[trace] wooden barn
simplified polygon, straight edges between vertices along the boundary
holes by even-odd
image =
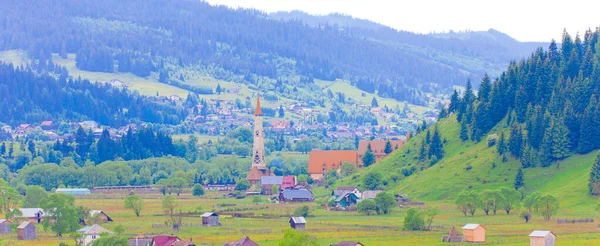
[[[449,232],[447,236],[445,236],[442,238],[442,242],[463,242],[463,238],[456,229],[455,227],[452,227]]]
[[[463,232],[464,241],[469,242],[485,242],[486,240],[486,228],[479,224],[467,224],[462,228]]]
[[[303,230],[305,229],[306,221],[304,217],[291,217],[289,221],[291,228],[298,230]]]
[[[235,242],[227,243],[225,243],[221,246],[260,246],[249,238],[249,237],[246,236],[241,239]]]
[[[220,226],[221,224],[219,223],[218,214],[210,212],[206,212],[201,216],[202,218],[202,225],[205,226]]]
[[[90,212],[89,212],[91,217],[94,218],[97,223],[102,223],[113,222],[113,219],[104,212],[101,210],[90,210]]]
[[[534,231],[529,235],[530,239],[530,246],[555,246],[556,242],[556,235],[553,233],[549,231],[536,231],[538,230]]]
[[[20,224],[17,228],[18,232],[18,240],[35,240],[36,238],[36,229],[33,223],[31,223],[27,221],[25,221]]]
[[[10,224],[10,221],[5,219],[0,219],[0,234],[8,234],[12,232]]]

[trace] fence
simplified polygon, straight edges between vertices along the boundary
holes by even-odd
[[[583,219],[574,220],[564,219],[558,219],[557,222],[559,224],[576,223],[593,223],[594,221],[594,219],[590,218],[585,218]]]

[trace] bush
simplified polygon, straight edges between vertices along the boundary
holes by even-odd
[[[307,217],[310,215],[310,208],[306,205],[297,208],[294,213],[294,216],[298,216]]]
[[[382,192],[377,194],[374,200],[374,201],[376,205],[376,212],[379,214],[388,214],[393,207],[395,206],[396,202],[393,196],[390,194],[386,192]]]
[[[257,196],[253,196],[252,201],[253,203],[257,204],[261,202],[261,197],[256,195]]]
[[[422,214],[415,208],[409,208],[406,213],[407,213],[404,219],[404,225],[403,229],[406,230],[423,230],[425,227],[425,223]]]
[[[401,171],[404,176],[407,177],[411,176],[416,170],[417,169],[413,166],[414,167],[407,168],[403,168]]]
[[[197,184],[195,184],[192,189],[193,195],[194,196],[201,196],[205,194],[205,192],[202,186],[203,185]]]
[[[376,210],[376,206],[375,201],[374,201],[371,199],[367,199],[358,203],[356,207],[357,207],[357,211],[364,213],[367,215],[369,215],[374,214]]]

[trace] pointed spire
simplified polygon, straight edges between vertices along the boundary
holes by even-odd
[[[256,108],[254,114],[256,116],[262,115],[263,114],[261,109],[260,102],[260,96],[258,96],[257,99]]]

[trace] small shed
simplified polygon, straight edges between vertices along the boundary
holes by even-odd
[[[462,228],[463,232],[463,236],[465,241],[468,242],[485,242],[486,240],[486,228],[479,224],[467,224]]]
[[[555,246],[556,240],[556,235],[553,233],[549,231],[541,231],[535,230],[537,231],[534,231],[529,235],[530,239],[530,246]]]
[[[357,241],[342,241],[336,244],[330,244],[330,246],[363,246],[365,245]]]
[[[0,219],[0,234],[7,234],[11,233],[10,221],[5,219]]]
[[[221,224],[219,223],[218,214],[211,212],[206,212],[201,216],[202,218],[202,225],[205,226],[220,226]]]
[[[35,240],[36,238],[36,229],[33,223],[31,223],[27,221],[25,221],[20,224],[17,228],[18,232],[18,240]]]
[[[442,242],[463,242],[464,240],[463,238],[459,233],[454,226],[453,226],[448,233],[448,235],[443,237],[442,240]]]
[[[291,217],[289,221],[291,228],[298,230],[303,230],[305,229],[306,221],[304,217]]]

